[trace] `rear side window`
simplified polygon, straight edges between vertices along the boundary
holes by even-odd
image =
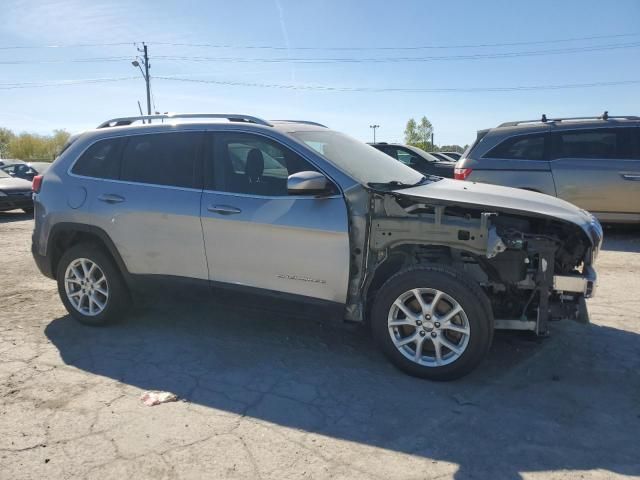
[[[561,132],[557,132],[553,134],[552,149],[552,158],[585,158],[614,159],[633,158],[633,143],[632,132],[630,128],[611,128],[609,129],[599,129]]]
[[[72,173],[79,175],[96,178],[111,179],[118,179],[120,170],[120,153],[123,140],[119,138],[98,141],[87,149],[74,165]]]
[[[545,160],[545,134],[541,135],[536,135],[518,136],[507,139],[483,156],[484,158],[530,160]]]
[[[189,188],[200,188],[199,161],[199,154],[202,141],[202,134],[198,132],[173,133],[138,135],[129,137],[123,151],[122,160],[121,180],[141,183]]]

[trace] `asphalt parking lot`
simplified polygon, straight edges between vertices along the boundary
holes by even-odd
[[[487,361],[468,377],[452,383],[434,383],[410,378],[395,370],[374,348],[365,331],[325,320],[326,312],[301,306],[291,309],[262,299],[167,292],[148,299],[125,320],[109,328],[90,328],[77,324],[67,315],[57,296],[55,283],[39,275],[29,253],[32,219],[16,211],[0,215],[0,478],[154,478],[244,478],[248,479],[347,478],[395,479],[616,478],[640,476],[640,228],[608,230],[598,265],[600,281],[597,297],[589,302],[592,324],[585,326],[569,322],[553,324],[551,338],[540,340],[521,334],[499,334]],[[139,395],[149,389],[175,392],[181,401],[149,407],[142,405]]]

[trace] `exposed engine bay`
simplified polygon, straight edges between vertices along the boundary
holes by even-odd
[[[357,264],[357,255],[353,255],[352,273],[356,267],[362,275],[352,275],[352,281],[360,282],[358,291],[365,293],[365,303],[358,307],[351,302],[347,310],[347,319],[351,313],[356,321],[383,282],[396,271],[417,264],[444,264],[464,272],[473,277],[485,292],[491,304],[496,328],[534,331],[539,335],[547,335],[549,320],[571,319],[583,322],[589,321],[584,299],[592,295],[595,284],[595,272],[591,266],[597,254],[600,240],[594,241],[580,225],[548,216],[514,212],[493,207],[477,206],[473,207],[427,201],[391,193],[374,192],[370,198],[370,216],[366,242],[368,247],[361,257],[362,266]],[[350,300],[363,301],[350,295]]]

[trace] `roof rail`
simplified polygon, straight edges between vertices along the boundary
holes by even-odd
[[[603,120],[605,121],[614,119],[633,120],[640,120],[640,116],[610,116],[606,110],[601,116],[589,117],[575,117],[553,118],[547,118],[546,114],[543,114],[541,118],[536,120],[526,120],[501,123],[498,127],[510,127],[528,123],[539,123],[558,122],[578,120]]]
[[[321,124],[317,122],[301,120],[291,120],[280,119],[276,120],[271,120],[274,122],[297,123],[304,124],[308,125],[317,126],[325,128],[329,128],[325,125]]]
[[[231,122],[242,122],[253,123],[266,126],[274,126],[266,121],[257,117],[241,114],[214,114],[198,113],[196,114],[165,114],[147,115],[128,117],[115,118],[102,123],[96,128],[103,128],[107,127],[131,125],[133,123],[139,121],[163,119],[199,118],[216,118],[227,119]]]

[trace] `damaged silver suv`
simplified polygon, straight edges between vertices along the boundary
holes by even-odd
[[[379,347],[394,364],[411,375],[440,380],[461,377],[479,364],[491,346],[494,329],[528,330],[546,336],[549,321],[563,319],[588,321],[585,299],[593,295],[596,277],[593,265],[602,241],[602,230],[594,216],[562,200],[533,192],[424,176],[370,146],[315,123],[300,121],[267,121],[245,115],[195,114],[123,118],[106,121],[96,129],[75,137],[43,177],[34,178],[35,225],[32,252],[41,273],[57,280],[60,297],[69,313],[85,324],[98,325],[120,318],[137,283],[154,279],[182,280],[289,295],[302,300],[338,305],[348,321],[369,323]]]

